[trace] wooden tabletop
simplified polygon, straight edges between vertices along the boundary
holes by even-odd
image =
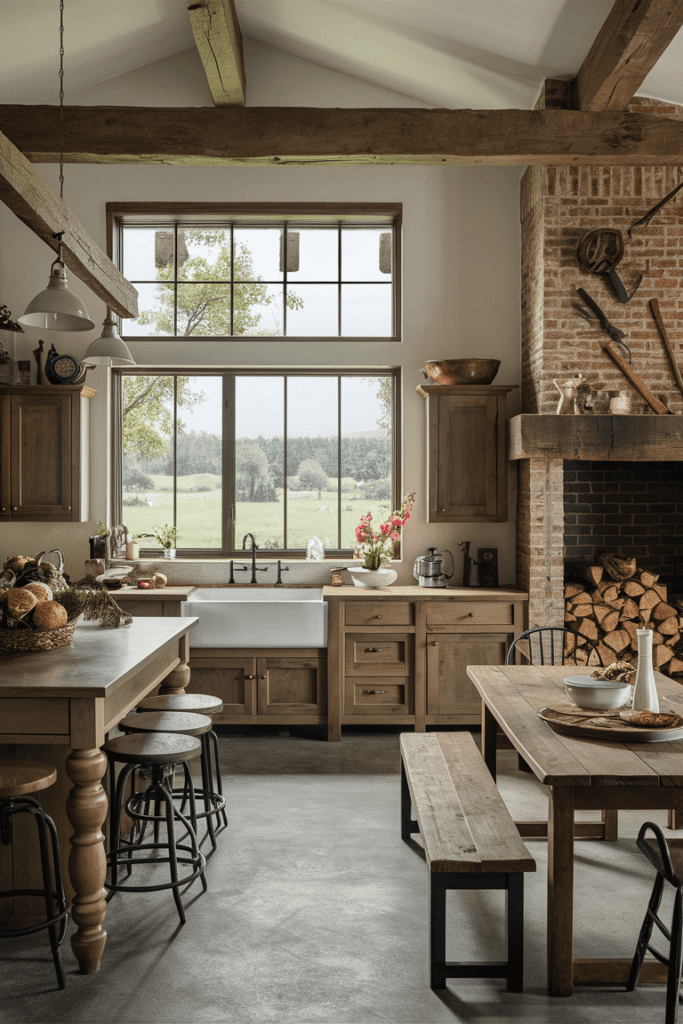
[[[71,644],[55,650],[34,652],[3,652],[0,676],[0,698],[37,696],[64,697],[107,697],[152,661],[164,645],[180,637],[199,621],[196,617],[143,618],[133,619],[129,627],[103,628],[100,623],[79,621]]]
[[[572,671],[567,667],[539,666],[468,666],[468,674],[498,723],[542,783],[549,785],[582,786],[683,786],[683,740],[627,743],[608,740],[585,739],[558,734],[536,714],[541,708],[567,702],[562,680]],[[655,672],[661,710],[671,710],[683,715],[683,688],[676,681]]]

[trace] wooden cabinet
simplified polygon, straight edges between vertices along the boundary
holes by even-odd
[[[46,386],[0,386],[0,521],[87,521],[89,517],[88,500],[88,460],[89,398],[96,393],[91,387]]]
[[[213,695],[222,698],[224,705],[223,712],[212,717],[217,724],[324,724],[327,707],[327,663],[324,652],[313,649],[222,649],[194,648],[190,654],[190,682],[186,691]]]
[[[512,637],[506,633],[457,633],[439,635],[438,639],[430,639],[427,643],[427,722],[431,723],[432,716],[443,724],[446,716],[455,723],[474,724],[481,720],[481,698],[467,675],[467,665],[501,665],[505,663],[506,652]]]
[[[428,436],[427,456],[428,522],[507,522],[507,489],[508,467],[506,456],[506,395],[513,387],[479,386],[475,385],[457,386],[434,385],[417,388],[427,402]]]
[[[397,634],[383,630],[369,634],[345,634],[345,662],[344,713],[348,716],[366,716],[370,721],[378,718],[395,720],[395,715],[414,715],[414,634]]]

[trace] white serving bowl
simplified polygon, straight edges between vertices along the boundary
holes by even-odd
[[[588,675],[578,675],[564,678],[566,692],[571,701],[579,707],[591,710],[607,711],[622,707],[630,700],[632,693],[632,687],[630,683],[595,679]]]

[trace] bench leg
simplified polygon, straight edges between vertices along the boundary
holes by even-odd
[[[411,798],[403,761],[401,759],[401,838],[405,841],[409,839],[411,835],[419,832],[419,826],[417,822],[411,818]]]
[[[511,873],[508,877],[508,885],[506,895],[507,960],[508,966],[507,989],[513,992],[523,992],[523,954],[524,932],[524,873]]]
[[[430,935],[429,946],[430,968],[430,986],[433,990],[446,988],[446,903],[447,881],[440,873],[429,872]]]

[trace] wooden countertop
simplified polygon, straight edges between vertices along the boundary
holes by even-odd
[[[178,638],[199,621],[196,617],[143,618],[134,619],[128,627],[104,628],[97,622],[78,622],[71,644],[52,651],[29,652],[3,652],[0,685],[0,698],[41,696],[56,697],[107,697],[154,659],[160,648]]]
[[[450,600],[487,601],[528,600],[528,593],[512,587],[486,588],[457,586],[442,588],[427,588],[416,585],[400,586],[391,585],[383,588],[364,588],[353,586],[323,586],[323,596],[325,600],[378,600],[382,601],[397,600]]]
[[[159,600],[170,599],[184,601],[198,588],[195,586],[166,586],[162,588],[152,588],[124,587],[117,590],[110,590],[109,592],[114,600],[119,600],[120,598],[133,597],[136,599],[150,599]]]

